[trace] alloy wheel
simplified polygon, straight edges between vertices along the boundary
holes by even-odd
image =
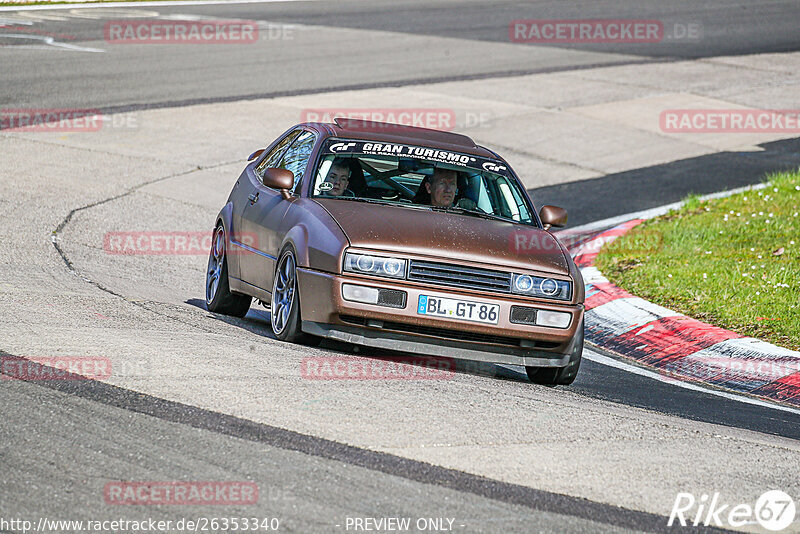
[[[282,257],[277,270],[275,276],[271,301],[271,322],[273,330],[276,335],[280,334],[285,330],[288,323],[295,294],[296,279],[295,262],[294,257],[291,251],[287,251]]]
[[[206,303],[212,302],[218,290],[225,258],[225,239],[224,228],[220,226],[215,232],[209,259],[207,272],[206,293]]]

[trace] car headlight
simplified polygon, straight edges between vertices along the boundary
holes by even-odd
[[[404,279],[406,274],[407,261],[404,259],[376,256],[368,254],[346,253],[344,263],[344,270],[349,272]]]
[[[514,274],[512,280],[512,292],[515,293],[537,297],[561,300],[570,300],[571,296],[571,282],[567,281],[528,275]]]

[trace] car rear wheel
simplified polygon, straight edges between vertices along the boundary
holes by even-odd
[[[230,291],[227,264],[225,231],[221,223],[214,231],[211,250],[209,256],[206,281],[206,306],[209,311],[238,317],[243,317],[247,314],[252,300],[250,296],[235,294]]]
[[[271,326],[276,338],[282,341],[309,344],[319,344],[319,338],[303,333],[301,329],[301,321],[300,306],[297,282],[296,259],[292,247],[286,247],[280,255],[274,278],[271,299]]]
[[[577,375],[581,361],[584,342],[584,324],[582,321],[577,330],[575,341],[573,345],[573,350],[567,365],[563,367],[538,367],[526,366],[526,372],[529,378],[533,383],[547,385],[568,385],[573,383]]]

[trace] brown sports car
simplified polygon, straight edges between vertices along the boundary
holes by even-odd
[[[214,238],[207,271],[206,301],[209,311],[243,317],[254,297],[270,307],[272,329],[280,341],[305,342],[327,338],[387,349],[524,366],[532,382],[569,385],[576,377],[583,348],[583,278],[564,247],[548,230],[566,223],[566,211],[546,205],[537,213],[521,182],[503,158],[464,135],[360,120],[336,119],[335,124],[305,123],[291,128],[265,149],[253,153],[215,222]]]

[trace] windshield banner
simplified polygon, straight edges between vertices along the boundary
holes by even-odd
[[[438,163],[444,163],[509,176],[511,175],[506,165],[497,161],[470,155],[439,149],[402,144],[368,141],[346,141],[333,139],[328,141],[326,148],[327,154],[358,155],[376,155],[423,160]]]

